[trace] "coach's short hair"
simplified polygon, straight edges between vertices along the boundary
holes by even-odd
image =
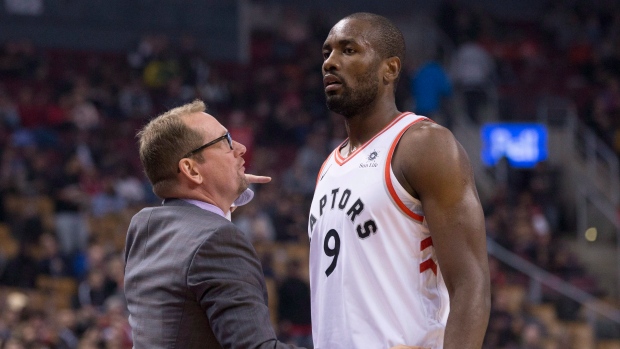
[[[373,46],[382,59],[393,57],[398,57],[404,64],[405,54],[405,41],[402,32],[387,18],[376,14],[364,12],[357,12],[346,17],[343,19],[352,19],[366,21],[372,25],[373,29]]]
[[[169,191],[176,182],[176,175],[178,171],[178,162],[187,152],[200,146],[203,141],[202,134],[188,126],[183,120],[183,116],[207,110],[204,101],[196,100],[191,103],[172,109],[158,116],[152,120],[138,132],[140,158],[145,173],[152,185],[154,193],[161,197],[165,197],[165,193]]]

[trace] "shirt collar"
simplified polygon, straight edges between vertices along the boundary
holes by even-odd
[[[197,200],[191,199],[182,199],[182,200],[199,207],[200,208],[214,213],[219,215],[223,217],[226,217],[225,213],[218,207],[212,204],[205,202]]]

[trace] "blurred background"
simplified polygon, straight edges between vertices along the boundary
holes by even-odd
[[[331,26],[350,13],[364,11],[382,14],[394,21],[405,35],[409,52],[397,92],[398,108],[426,115],[450,129],[470,155],[486,217],[493,304],[484,348],[557,349],[620,349],[620,183],[620,2],[611,0],[393,0],[389,1],[179,0],[1,0],[0,9],[0,349],[131,348],[131,336],[123,294],[123,251],[128,220],[142,207],[159,204],[140,168],[135,132],[149,120],[168,109],[199,98],[248,150],[245,157],[249,173],[273,176],[273,183],[255,187],[256,198],[235,212],[232,220],[253,240],[267,278],[273,322],[282,340],[311,347],[308,276],[307,216],[318,170],[328,154],[347,137],[342,118],[329,112],[325,106],[321,74],[321,46]]]

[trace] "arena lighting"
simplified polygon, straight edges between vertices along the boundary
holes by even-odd
[[[547,129],[544,124],[532,123],[487,123],[482,126],[481,130],[482,146],[481,155],[483,163],[487,166],[495,166],[502,158],[506,158],[511,167],[520,168],[532,168],[539,162],[547,159]]]
[[[585,234],[585,239],[590,242],[592,242],[596,241],[597,237],[597,228],[595,227],[591,227],[586,230],[584,236]]]

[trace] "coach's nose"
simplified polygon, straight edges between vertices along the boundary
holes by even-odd
[[[233,149],[236,155],[237,156],[241,156],[245,154],[247,149],[246,148],[243,144],[234,140],[233,141]]]

